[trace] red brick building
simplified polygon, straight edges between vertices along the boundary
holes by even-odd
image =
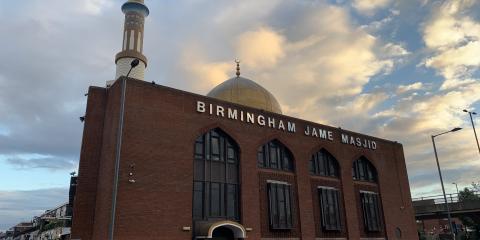
[[[89,88],[72,224],[72,239],[90,240],[157,239],[255,239],[272,240],[321,239],[325,240],[356,239],[417,239],[417,234],[402,146],[398,143],[282,115],[281,107],[273,95],[255,82],[240,76],[239,65],[237,61],[237,76],[217,86],[206,97],[142,81],[147,60],[143,53],[143,23],[149,11],[142,0],[129,0],[121,7],[126,16],[122,51],[116,55],[117,81],[108,81],[107,88],[93,87]],[[137,65],[133,70],[130,65],[133,59]],[[135,79],[123,77],[129,74]]]
[[[73,218],[72,239],[110,239],[113,232],[113,239],[187,239],[217,236],[258,239],[417,239],[417,235],[402,145],[398,143],[286,116],[280,114],[169,88],[138,80],[119,78],[111,88],[90,87],[89,91]],[[122,108],[122,99],[124,103],[122,137],[118,137]],[[125,98],[122,97],[122,86],[125,82]]]

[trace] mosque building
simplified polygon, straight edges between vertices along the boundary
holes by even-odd
[[[283,115],[281,106],[273,94],[255,82],[240,75],[240,61],[236,61],[236,75],[215,87],[205,96],[163,86],[143,80],[148,59],[143,54],[144,23],[149,11],[143,0],[129,0],[121,6],[125,17],[122,50],[115,56],[116,80],[107,82],[107,87],[89,87],[72,224],[71,239],[84,240],[163,239],[167,240],[210,239],[298,240],[385,239],[418,239],[402,145],[396,142]]]

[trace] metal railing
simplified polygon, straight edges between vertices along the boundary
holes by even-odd
[[[423,216],[423,217],[432,215],[433,214],[445,214],[447,210],[447,204],[445,204],[445,200],[443,195],[432,195],[434,196],[429,196],[414,198],[412,198],[412,201],[416,216],[418,217]],[[459,197],[457,193],[447,194],[447,200],[449,208],[451,213],[462,213],[478,212],[480,209],[480,192],[474,192],[475,196],[478,196],[478,200],[469,200],[459,201]]]
[[[417,203],[422,201],[423,202],[431,204],[444,204],[445,202],[444,196],[442,195],[431,195],[433,196],[428,196],[412,198],[412,201]],[[455,193],[449,193],[451,194],[446,194],[448,203],[455,203],[459,202],[459,194]],[[480,198],[480,191],[477,191],[473,193]]]

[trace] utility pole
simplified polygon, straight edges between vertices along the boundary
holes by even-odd
[[[433,145],[436,162],[440,179],[443,195],[445,202],[447,213],[448,220],[452,237],[452,240],[455,240],[455,235],[452,222],[451,217],[449,206],[447,198],[445,191],[443,179],[439,162],[438,157],[435,141],[435,137],[448,133],[453,132],[455,132],[462,129],[463,128],[454,128],[454,129],[439,134],[433,135],[432,134],[431,138]]]
[[[477,147],[480,155],[480,146],[476,132],[476,131],[472,115],[476,115],[477,114],[476,112],[472,112],[465,109],[463,111],[467,113],[469,113],[470,118],[471,122],[475,137],[477,145]]]

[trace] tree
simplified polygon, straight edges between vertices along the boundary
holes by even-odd
[[[460,191],[458,196],[459,202],[470,201],[480,200],[480,194],[479,196],[480,188],[480,183],[472,183],[472,187],[471,189],[467,188],[464,188],[464,190]],[[478,218],[474,219],[468,216],[460,216],[459,218],[462,222],[464,226],[475,229],[476,233],[479,234],[480,232],[480,221]]]
[[[476,182],[472,182],[472,189],[477,192],[480,192],[480,182],[474,183]]]
[[[460,191],[458,197],[460,202],[471,200],[480,200],[480,196],[475,194],[478,193],[475,188],[480,187],[478,184],[472,183],[472,189],[464,188],[464,190]]]

